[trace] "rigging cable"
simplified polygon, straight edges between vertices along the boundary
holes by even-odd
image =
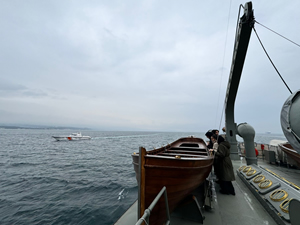
[[[225,44],[224,48],[223,59],[221,71],[221,77],[219,87],[218,102],[217,104],[216,117],[215,121],[217,121],[218,114],[219,108],[220,97],[221,91],[222,80],[223,76],[224,68],[225,55],[226,53],[227,41],[229,26],[230,15],[231,9],[231,3],[232,1],[230,0],[229,11],[228,13],[227,28],[225,40]],[[222,117],[221,115],[221,117],[220,125],[221,127]],[[220,131],[220,127],[219,127],[219,128]],[[223,116],[223,113],[222,114]]]
[[[253,29],[262,47],[271,63],[276,71],[280,77],[281,79],[284,83],[292,95],[292,92],[287,84],[283,78],[274,64],[266,50],[261,41],[258,35],[254,26],[253,25]]]
[[[293,41],[292,41],[289,39],[278,33],[267,27],[255,20],[256,23],[271,31],[276,34],[287,40],[296,45],[299,47],[300,47],[300,45],[298,44]]]
[[[234,49],[236,48],[236,41],[238,34],[239,18],[240,18],[241,8],[243,8],[245,7],[241,4],[240,3],[239,10],[237,20],[236,28]],[[218,131],[219,129],[219,133],[220,132],[222,121],[225,110],[226,102],[226,98],[225,96],[222,112],[221,110],[221,116]],[[231,0],[230,2],[230,7],[231,5]],[[228,24],[229,22],[229,17],[228,19]],[[226,36],[226,41],[227,39],[227,34]],[[224,53],[224,58],[225,56],[225,51]],[[226,96],[226,94],[224,95]],[[228,33],[228,30],[227,31]],[[224,64],[224,61],[223,62]],[[224,68],[224,65],[223,66]],[[226,91],[227,93],[227,90]]]

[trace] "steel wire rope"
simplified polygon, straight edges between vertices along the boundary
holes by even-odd
[[[231,0],[230,3],[228,18],[227,30],[225,44],[224,52],[223,57],[223,64],[221,74],[221,80],[222,80],[224,64],[225,53],[226,49],[227,39],[229,23],[230,12],[231,6]],[[240,13],[241,8],[245,8],[244,7],[241,3],[240,5],[238,15],[236,28],[235,41],[234,49],[235,49],[237,34],[239,21]],[[220,131],[223,115],[225,110],[226,100],[226,96],[225,94],[225,98],[222,111],[221,112],[221,116],[218,130]],[[217,121],[217,114],[219,102],[220,94],[220,90],[221,88],[219,86],[219,95],[216,114],[216,120],[214,121]],[[219,134],[217,137],[217,142],[218,140]],[[220,81],[220,85],[221,87],[221,83]],[[210,154],[212,155],[212,151]]]
[[[283,38],[296,45],[299,47],[300,47],[300,45],[293,41],[278,33],[262,24],[255,20],[254,22],[269,30],[274,33]]]
[[[281,75],[271,59],[264,46],[261,41],[261,40],[258,35],[255,28],[254,27],[253,25],[253,29],[263,49],[271,63],[281,79],[291,94],[292,94],[292,91],[291,90]]]
[[[224,48],[222,64],[221,73],[221,77],[219,85],[219,89],[218,98],[217,106],[216,115],[215,121],[217,121],[219,106],[221,91],[222,80],[223,76],[224,66],[226,50],[227,45],[227,41],[229,26],[230,14],[231,10],[231,6],[232,0],[230,0],[229,11],[228,13],[227,26],[225,40],[225,44]],[[222,121],[222,117],[223,113],[222,112],[220,125],[218,129],[220,130],[221,123]]]

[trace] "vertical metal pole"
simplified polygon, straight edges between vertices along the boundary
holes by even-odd
[[[138,221],[141,217],[145,210],[145,170],[144,166],[145,162],[146,149],[142,147],[140,147],[139,150],[139,180],[138,199]]]
[[[164,195],[166,208],[166,212],[168,221],[170,221],[170,216],[168,203],[167,190],[165,186],[163,187],[164,189]]]
[[[138,212],[137,219],[139,220],[141,217],[141,210],[140,212],[141,208],[140,209],[141,201],[141,189],[140,191],[141,187],[141,147],[139,147],[139,176],[138,191]]]

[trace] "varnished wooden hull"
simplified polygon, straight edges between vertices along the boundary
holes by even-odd
[[[280,149],[283,151],[291,158],[297,163],[297,167],[300,168],[300,154],[298,154],[298,152],[294,150],[292,146],[288,143],[284,143],[286,144],[279,144]]]
[[[212,168],[213,161],[213,157],[209,156],[204,142],[202,139],[194,138],[182,138],[165,147],[147,152],[145,156],[145,162],[144,166],[145,170],[145,208],[148,208],[151,203],[162,188],[162,187],[166,186],[170,212],[186,197],[194,190],[205,181]],[[166,215],[164,199],[161,199],[152,212],[150,218],[150,224],[163,224],[166,218]],[[138,182],[139,180],[139,156],[138,154],[132,155],[134,168]],[[194,145],[191,143],[197,143],[200,147],[198,150],[194,147],[179,147],[183,143],[190,143],[187,145]]]

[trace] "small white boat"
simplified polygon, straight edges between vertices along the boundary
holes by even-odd
[[[84,136],[79,132],[77,133],[72,133],[71,135],[65,136],[51,136],[58,141],[67,141],[82,140],[88,140],[92,138],[89,136]]]

